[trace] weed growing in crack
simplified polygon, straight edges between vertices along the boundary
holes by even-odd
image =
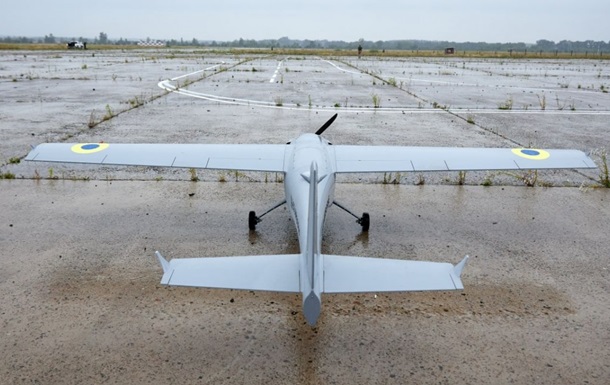
[[[512,110],[513,106],[513,99],[511,95],[508,99],[498,105],[498,109],[503,110]]]
[[[371,97],[372,97],[373,107],[375,108],[379,108],[380,106],[380,99],[379,95],[375,94],[372,94]]]
[[[538,170],[527,170],[521,174],[510,172],[504,172],[503,174],[510,176],[522,182],[525,186],[530,187],[535,187],[538,182]]]
[[[542,96],[538,95],[537,95],[539,102],[541,110],[545,110],[546,108],[546,97],[543,93]]]
[[[105,121],[111,119],[114,115],[112,110],[110,106],[107,104],[105,108],[106,109],[106,113],[102,119],[102,121]]]
[[[601,161],[599,180],[603,187],[610,188],[610,174],[607,155],[607,151],[604,149],[600,151],[598,155]]]
[[[487,174],[485,178],[482,183],[482,186],[488,187],[493,185],[493,176],[491,173],[487,173]]]
[[[457,184],[459,185],[463,185],[465,184],[466,172],[467,171],[459,171],[458,174]]]
[[[189,171],[190,175],[190,179],[192,182],[196,182],[200,180],[199,179],[197,175],[197,172],[195,168],[190,168]]]

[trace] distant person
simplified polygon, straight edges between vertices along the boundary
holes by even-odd
[[[358,53],[358,58],[362,57],[361,56],[362,51],[362,47],[359,43],[358,49],[357,47]]]

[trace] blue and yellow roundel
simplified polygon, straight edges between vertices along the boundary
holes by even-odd
[[[74,153],[83,154],[89,154],[99,152],[104,150],[108,148],[110,144],[104,143],[80,143],[82,144],[77,144],[72,146],[71,149]]]
[[[512,152],[516,155],[527,159],[536,160],[543,160],[549,158],[550,154],[546,151],[544,150],[534,149],[516,148],[518,149],[512,149]]]

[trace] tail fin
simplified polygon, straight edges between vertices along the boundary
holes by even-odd
[[[312,162],[310,169],[309,177],[308,181],[310,185],[309,192],[309,199],[307,225],[308,226],[307,237],[307,247],[305,251],[305,257],[308,273],[309,282],[312,288],[314,287],[314,278],[316,255],[319,251],[317,247],[318,236],[317,231],[317,214],[318,176],[317,178],[318,171],[316,162]]]
[[[307,273],[308,285],[302,286],[301,290],[303,297],[303,313],[308,323],[313,326],[317,321],[321,312],[322,270],[323,266],[319,247],[318,204],[318,169],[315,161],[311,163],[309,174],[306,173],[302,175],[304,179],[308,181],[310,185],[309,190],[309,197],[307,217],[307,235],[306,250],[304,250],[304,256]]]

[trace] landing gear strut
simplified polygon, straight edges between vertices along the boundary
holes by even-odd
[[[345,211],[351,215],[356,218],[356,222],[362,226],[362,231],[366,233],[369,229],[370,225],[370,217],[368,213],[364,213],[363,212],[362,217],[359,217],[346,208],[334,200],[333,204]]]

